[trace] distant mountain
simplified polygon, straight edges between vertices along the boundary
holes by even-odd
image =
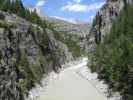
[[[54,16],[51,17],[47,16],[43,16],[44,19],[47,20],[52,23],[56,25],[57,26],[56,29],[58,31],[72,31],[70,32],[69,33],[80,36],[80,37],[84,37],[85,35],[89,34],[90,26],[90,24],[89,23],[78,20],[70,20],[62,17]]]
[[[86,38],[88,35],[91,28],[91,23],[87,23],[82,21],[77,20],[73,21],[63,18],[58,17],[54,17],[44,16],[43,18],[49,22],[54,24],[55,28],[54,29],[58,32],[59,32],[62,37],[62,41],[61,39],[62,43],[65,39],[66,42],[64,43],[71,47],[73,44],[74,42],[74,46],[73,47],[77,45],[77,48],[74,50],[77,51],[79,50],[81,52],[88,52],[88,46],[87,42],[88,43]],[[80,49],[80,50],[78,49],[79,47]],[[77,54],[79,54],[78,51]],[[69,44],[68,43],[69,40]],[[69,39],[68,38],[69,36]]]
[[[53,18],[64,21],[74,24],[84,24],[88,22],[84,22],[80,20],[72,19],[67,19],[62,17],[56,16],[50,16]]]

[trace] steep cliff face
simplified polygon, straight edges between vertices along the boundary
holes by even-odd
[[[23,95],[26,95],[30,89],[34,86],[34,83],[39,82],[43,74],[46,74],[53,70],[58,71],[62,64],[73,59],[72,55],[69,51],[66,45],[59,41],[54,38],[53,32],[48,29],[42,29],[42,28],[27,21],[13,14],[6,13],[4,12],[0,12],[0,100],[24,100]]]
[[[126,5],[127,4],[132,4],[133,2],[132,0],[107,0],[104,6],[98,11],[94,20],[91,28],[90,33],[87,37],[89,48],[89,50],[93,50],[96,44],[98,44],[103,41],[103,40],[105,36],[105,35],[109,33],[111,29],[113,21],[118,17],[121,11]]]
[[[91,70],[98,73],[100,79],[104,80],[108,85],[109,87],[109,91],[114,92],[119,92],[122,97],[122,100],[133,100],[133,88],[132,84],[133,80],[132,76],[133,76],[132,70],[133,68],[133,46],[132,48],[133,42],[133,15],[133,0],[108,0],[107,2],[101,10],[97,13],[96,18],[94,21],[91,32],[89,41],[91,41],[90,47],[91,45],[91,49],[93,49],[89,56],[90,59],[89,66]],[[108,12],[104,12],[102,11],[107,11]]]
[[[65,42],[63,43],[68,44],[68,46],[74,55],[79,56],[80,56],[84,53],[83,52],[85,53],[88,52],[88,47],[86,37],[89,33],[90,27],[91,25],[88,23],[79,22],[75,24],[70,22],[69,21],[65,19],[64,21],[63,18],[53,17],[44,16],[44,19],[49,21],[52,24],[54,24],[54,28],[53,29],[57,32],[54,32],[56,36],[58,33],[58,37],[56,38],[61,38],[60,41]]]

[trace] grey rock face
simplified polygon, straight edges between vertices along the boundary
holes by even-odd
[[[24,99],[22,93],[21,95],[21,91],[16,81],[18,77],[17,76],[16,69],[13,68],[16,68],[12,65],[7,64],[9,65],[7,65],[4,61],[1,60],[0,71],[0,99],[3,100],[22,100]]]
[[[23,19],[13,14],[6,13],[4,12],[0,12],[0,15],[4,15],[4,19],[0,19],[2,23],[2,25],[0,25],[0,100],[24,100],[23,95],[27,95],[25,94],[33,87],[35,82],[39,82],[43,74],[46,74],[53,70],[58,71],[62,64],[73,59],[72,55],[69,52],[67,46],[61,42],[57,40],[52,36],[52,32],[44,31],[46,29],[43,29],[36,25],[34,25]],[[34,30],[34,31],[30,29],[31,25],[37,30]],[[48,40],[45,40],[46,36],[48,36]],[[48,44],[46,43],[44,42],[48,42]]]
[[[48,29],[46,29],[46,32],[48,36],[49,40],[49,47],[51,54],[51,55],[55,60],[58,67],[66,62],[68,62],[72,60],[73,60],[73,56],[72,55],[69,51],[66,45],[63,43],[55,39],[54,36],[53,32]]]
[[[23,100],[23,95],[21,94],[21,90],[18,84],[17,83],[19,77],[18,72],[16,66],[13,62],[12,59],[13,61],[13,56],[15,49],[16,51],[18,47],[14,45],[16,45],[15,38],[12,42],[10,39],[11,39],[10,34],[11,36],[11,30],[6,29],[2,28],[0,30],[0,42],[1,40],[0,45],[0,99],[3,100]],[[15,54],[18,55],[18,53]]]
[[[115,1],[111,0],[108,0],[105,4],[97,13],[96,18],[95,16],[96,21],[95,25],[91,27],[90,33],[87,37],[88,43],[90,49],[88,50],[92,50],[94,49],[96,44],[95,44],[96,34],[100,33],[99,32],[100,30],[101,36],[101,42],[102,42],[106,34],[108,34],[110,31],[112,26],[113,20],[115,20],[118,15],[119,17],[120,12],[124,7],[125,5],[123,1],[124,0],[113,0]],[[132,0],[125,0],[128,2],[126,3],[132,4],[133,2]],[[100,21],[100,26],[99,24]]]
[[[66,37],[70,36],[70,38],[72,41],[76,41],[77,44],[80,48],[82,52],[88,52],[88,46],[87,42],[86,37],[89,33],[90,27],[91,25],[88,23],[83,22],[79,22],[75,24],[71,23],[67,21],[65,21],[61,19],[54,17],[52,17],[44,16],[44,19],[49,21],[50,23],[55,24],[53,25],[57,27],[53,27],[55,28],[53,29],[62,34],[64,38],[68,38]]]

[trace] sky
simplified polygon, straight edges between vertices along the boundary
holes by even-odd
[[[71,20],[79,20],[87,22],[91,21],[94,17],[96,13],[96,12],[105,2],[105,0],[22,0],[24,4],[26,7],[33,6],[37,7],[37,8],[41,9],[41,15],[56,16],[65,18]]]

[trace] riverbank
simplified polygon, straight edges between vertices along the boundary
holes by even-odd
[[[98,76],[97,73],[91,73],[91,72],[87,66],[88,59],[87,58],[83,58],[72,62],[65,64],[59,74],[53,72],[48,75],[48,76],[43,78],[41,82],[42,84],[42,86],[36,85],[36,87],[30,91],[30,98],[25,100],[90,100],[120,100],[120,97],[118,93],[114,93],[116,94],[112,97],[108,98],[108,86],[102,81],[98,80]]]
[[[45,74],[40,82],[40,84],[36,84],[34,88],[29,91],[29,93],[28,97],[25,97],[25,100],[37,100],[41,93],[45,91],[50,83],[51,82],[55,80],[58,80],[60,75],[59,73],[55,73],[54,71],[50,73],[46,75],[47,74]],[[60,72],[64,71],[66,69],[70,68],[70,66],[79,64],[81,62],[82,58],[78,58],[77,60],[71,62],[65,63],[67,64],[62,65],[62,69],[60,69]]]
[[[81,77],[89,82],[99,93],[100,94],[104,96],[105,98],[106,96],[106,100],[121,100],[121,97],[119,93],[118,92],[114,93],[111,93],[111,96],[109,93],[108,87],[107,83],[106,85],[104,81],[98,79],[98,74],[96,73],[92,73],[90,69],[86,66],[84,66],[80,68],[77,72],[77,74],[81,76]]]
[[[63,70],[59,73],[59,76],[57,80],[54,80],[51,82],[50,83],[45,91],[41,93],[41,95],[39,96],[37,100],[89,100],[91,97],[91,100],[107,100],[106,97],[99,93],[88,81],[83,78],[78,74],[77,73],[79,70],[81,68],[87,64],[87,59],[85,58],[81,60],[76,63],[77,62],[71,63],[69,64],[71,65],[67,68]]]

